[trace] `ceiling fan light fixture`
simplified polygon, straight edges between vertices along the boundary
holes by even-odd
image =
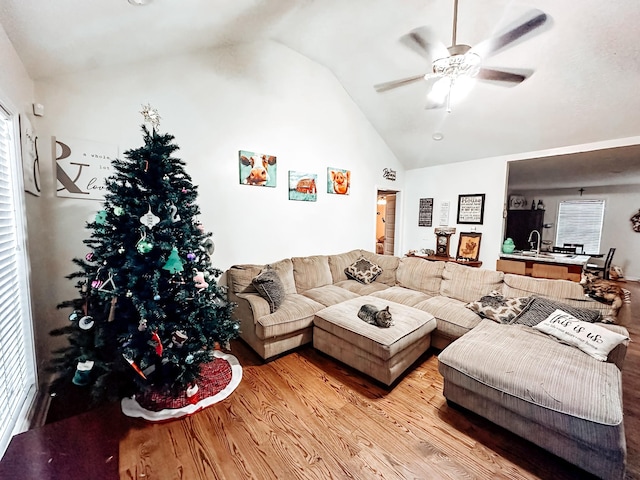
[[[143,6],[148,4],[151,3],[152,0],[128,0],[128,3],[135,6]]]
[[[472,52],[468,52],[464,54],[457,54],[435,60],[432,65],[433,73],[439,76],[448,77],[455,79],[461,76],[475,77],[479,73],[482,62],[480,56]]]

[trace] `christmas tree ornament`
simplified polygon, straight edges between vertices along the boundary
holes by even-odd
[[[153,301],[158,301],[162,298],[161,297],[159,294],[155,294],[157,295],[154,295],[153,299],[155,300]]]
[[[186,390],[186,396],[190,404],[196,404],[200,401],[199,394],[199,388],[197,384],[193,384],[189,386],[188,386]]]
[[[122,356],[133,369],[136,373],[144,379],[146,380],[147,378],[146,376],[137,364],[130,358],[124,354],[122,354]]]
[[[127,298],[131,298],[133,296],[133,292],[131,290],[127,290],[127,293],[126,291],[125,295]]]
[[[192,354],[188,354],[185,359],[185,363],[188,364],[193,364],[195,358]]]
[[[197,257],[195,253],[191,252],[189,252],[186,257],[187,257],[188,260],[193,262],[194,261],[195,261]]]
[[[88,291],[88,287],[86,282],[82,282],[80,286],[80,289],[82,293],[86,293]]]
[[[89,330],[94,326],[94,322],[93,317],[89,316],[85,316],[80,319],[78,326],[83,330]]]
[[[195,271],[195,275],[193,278],[196,288],[201,291],[201,290],[206,289],[209,285],[205,280],[203,272]]]
[[[165,181],[168,181],[170,179],[168,175],[165,174],[163,177],[164,182]]]
[[[181,216],[177,213],[178,211],[177,207],[173,204],[171,204],[170,207],[170,218],[173,224],[181,220]]]
[[[215,246],[213,240],[209,237],[208,237],[203,241],[202,246],[202,250],[210,256],[212,256],[215,250]]]
[[[85,255],[85,259],[89,262],[92,262],[94,259],[94,253],[92,252],[90,252]]]
[[[109,315],[107,320],[108,322],[112,322],[115,318],[115,312],[118,299],[118,297],[113,296],[111,302],[109,311]]]
[[[151,340],[154,345],[155,351],[158,356],[162,356],[163,350],[163,346],[160,338],[157,332],[157,330],[156,330],[152,332],[151,336]]]
[[[187,335],[184,331],[178,330],[174,332],[173,333],[171,338],[172,342],[171,346],[178,348],[182,348],[185,343],[188,339]]]
[[[160,218],[154,214],[151,210],[151,206],[149,204],[149,207],[148,212],[141,217],[140,220],[141,223],[150,229],[151,229],[160,222]]]
[[[165,264],[162,268],[169,271],[170,273],[175,274],[183,271],[183,265],[178,253],[178,249],[174,246]]]
[[[114,215],[119,216],[120,216],[124,213],[124,209],[122,207],[118,206],[115,206],[114,205],[113,210]]]
[[[82,312],[78,310],[76,310],[69,315],[69,321],[73,322],[78,320],[82,314]]]
[[[90,380],[90,374],[92,369],[94,365],[94,361],[88,360],[86,361],[78,362],[74,376],[72,380],[72,383],[78,386],[85,386],[89,384]]]
[[[140,319],[137,329],[138,329],[138,331],[142,332],[147,330],[147,320],[143,318],[144,319]]]
[[[150,252],[153,248],[153,243],[152,243],[146,239],[146,233],[142,232],[141,238],[137,241],[136,248],[140,254],[146,254]]]
[[[113,275],[111,271],[110,271],[108,275],[108,276],[107,280],[102,283],[99,287],[97,287],[99,291],[108,292],[112,292],[116,289],[113,279]]]
[[[95,223],[99,225],[104,225],[106,222],[107,217],[107,213],[105,210],[101,210],[96,214],[95,219]]]
[[[120,254],[126,253],[124,252],[126,251],[124,247],[120,246],[122,247],[119,247],[118,252]]]
[[[97,279],[94,279],[91,284],[92,288],[97,289],[99,289],[101,286],[103,282],[101,280]]]

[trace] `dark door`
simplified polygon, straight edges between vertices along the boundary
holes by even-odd
[[[530,235],[533,230],[537,230],[541,236],[544,222],[544,210],[509,210],[507,214],[507,219],[506,238],[512,238],[517,250],[531,250],[531,245],[528,240]],[[533,239],[534,241],[538,238],[534,235]],[[532,248],[535,248],[535,243]]]

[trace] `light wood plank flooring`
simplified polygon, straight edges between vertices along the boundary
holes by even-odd
[[[115,404],[17,436],[0,465],[0,478],[92,478],[209,480],[214,479],[539,479],[590,479],[586,473],[474,414],[450,408],[442,395],[442,379],[437,370],[437,359],[434,352],[427,352],[393,389],[389,390],[310,347],[306,347],[265,364],[243,342],[233,342],[232,353],[238,357],[244,369],[242,383],[229,398],[189,418],[162,424],[152,424],[122,417]],[[623,374],[628,463],[627,479],[640,479],[640,407],[636,399],[640,383],[640,347],[635,341],[630,345]],[[640,322],[637,306],[640,302],[640,286],[633,281],[623,285],[632,291],[632,314],[625,321],[633,339],[639,338]]]

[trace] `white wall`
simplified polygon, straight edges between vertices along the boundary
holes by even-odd
[[[640,279],[640,260],[637,255],[640,250],[640,233],[634,232],[631,227],[630,217],[637,213],[640,206],[640,185],[627,185],[617,186],[613,185],[604,187],[587,187],[581,198],[577,192],[576,188],[547,190],[543,188],[518,192],[524,194],[529,200],[533,197],[537,199],[542,199],[546,207],[544,220],[546,224],[553,223],[553,228],[545,228],[543,232],[543,239],[555,242],[558,206],[561,201],[577,199],[596,199],[605,201],[605,212],[602,232],[600,252],[606,253],[610,247],[615,247],[616,251],[612,263],[622,267],[626,278],[635,280]]]
[[[142,145],[140,105],[150,103],[162,116],[160,131],[173,134],[188,173],[199,188],[200,219],[207,229],[213,231],[216,248],[212,263],[223,270],[236,263],[266,263],[293,256],[337,253],[356,248],[375,249],[376,188],[402,189],[403,171],[399,163],[330,72],[278,43],[269,43],[213,50],[141,64],[104,69],[38,81],[36,87],[38,102],[45,104],[47,114],[36,125],[42,139],[49,141],[52,136],[70,137],[120,145],[120,152]],[[33,264],[39,272],[36,300],[41,331],[66,323],[66,313],[55,311],[56,302],[75,296],[74,283],[63,278],[76,269],[70,259],[84,256],[87,250],[81,241],[91,233],[83,228],[86,220],[100,208],[100,202],[56,197],[52,153],[43,147],[42,157],[45,168],[42,174],[45,191],[42,200],[48,210],[40,245],[47,255]],[[240,149],[278,156],[277,188],[239,185],[238,153]],[[314,203],[288,200],[288,170],[318,173],[318,201]],[[326,167],[351,169],[352,187],[349,197],[326,194]],[[388,166],[399,173],[395,182],[382,179],[382,170]]]
[[[479,258],[483,263],[483,268],[495,270],[496,261],[499,257],[502,240],[504,204],[506,185],[506,170],[507,160],[503,158],[492,158],[412,170],[406,172],[404,212],[403,222],[404,228],[402,237],[404,254],[410,249],[435,248],[435,238],[434,229],[439,226],[440,208],[443,201],[450,202],[448,226],[456,227],[456,234],[451,238],[450,253],[454,257],[457,251],[460,232],[482,232]],[[480,194],[485,193],[484,220],[482,225],[457,224],[458,194]],[[418,227],[419,198],[434,198],[433,227]]]

